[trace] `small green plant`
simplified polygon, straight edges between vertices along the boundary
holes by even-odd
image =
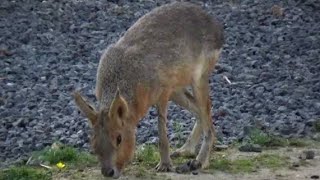
[[[144,145],[138,148],[136,155],[137,162],[138,161],[144,164],[145,165],[150,167],[151,165],[152,167],[155,166],[159,162],[160,158],[159,154],[156,147],[153,145]]]
[[[271,141],[271,139],[269,135],[265,133],[258,129],[254,129],[250,134],[249,138],[250,138],[251,143],[256,144],[263,146],[267,146]]]
[[[183,128],[182,125],[175,121],[173,123],[173,129],[175,133],[175,138],[176,136],[178,141],[177,148],[179,148],[183,145],[182,141],[183,137],[182,136],[182,132]]]
[[[173,123],[173,130],[176,132],[181,132],[182,130],[182,125],[175,121]]]
[[[48,180],[52,179],[52,175],[50,171],[43,170],[41,169],[37,169],[29,167],[22,166],[20,167],[12,167],[6,170],[4,170],[0,171],[0,180],[40,180]]]
[[[86,152],[83,152],[76,149],[72,147],[64,145],[60,145],[59,147],[48,147],[43,150],[39,152],[34,152],[35,157],[38,157],[38,159],[45,162],[49,162],[49,164],[54,165],[60,162],[76,165],[86,166],[96,164],[97,162],[96,157]]]
[[[304,139],[293,138],[287,139],[281,137],[277,137],[272,135],[267,134],[258,129],[255,129],[250,133],[249,138],[250,138],[249,143],[256,144],[260,145],[264,147],[280,147],[289,146],[300,147],[304,147],[309,145],[309,142]]]
[[[78,153],[77,153],[76,149],[75,149],[71,147],[62,147],[58,149],[56,149],[48,148],[42,151],[42,156],[40,156],[41,159],[45,161],[47,161],[51,164],[55,164],[61,161],[66,162],[71,162],[76,161],[78,157]]]

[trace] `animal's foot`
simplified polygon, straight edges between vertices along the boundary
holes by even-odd
[[[172,172],[173,170],[172,163],[168,162],[167,163],[161,162],[159,162],[159,163],[156,167],[155,169],[159,172]]]
[[[195,171],[201,168],[201,162],[197,160],[191,160],[181,165],[176,167],[176,172],[179,173],[185,173],[193,171]]]

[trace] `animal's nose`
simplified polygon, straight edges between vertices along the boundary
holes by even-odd
[[[104,176],[109,177],[113,177],[114,173],[114,170],[111,168],[102,168],[101,171]]]

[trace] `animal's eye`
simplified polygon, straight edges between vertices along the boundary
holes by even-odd
[[[121,135],[118,135],[117,140],[117,145],[119,146],[122,140]]]

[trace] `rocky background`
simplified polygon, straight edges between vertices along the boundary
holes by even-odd
[[[39,150],[55,141],[59,141],[76,147],[89,149],[89,139],[90,131],[87,120],[79,112],[70,96],[73,90],[80,89],[83,95],[94,101],[95,74],[101,53],[110,43],[114,42],[140,17],[154,8],[174,0],[58,0],[0,0],[0,151],[0,163],[1,167],[28,157],[31,151]],[[268,133],[288,137],[311,137],[315,136],[312,124],[320,118],[320,6],[319,0],[291,0],[283,1],[247,0],[243,1],[229,0],[194,1],[224,23],[226,42],[222,55],[214,73],[210,79],[211,95],[213,102],[214,122],[216,126],[219,143],[227,143],[246,137],[248,128],[257,127]],[[168,135],[173,145],[182,144],[190,132],[195,119],[192,114],[171,103],[169,109]],[[157,113],[153,107],[137,128],[137,143],[156,143],[158,139],[157,126]]]

